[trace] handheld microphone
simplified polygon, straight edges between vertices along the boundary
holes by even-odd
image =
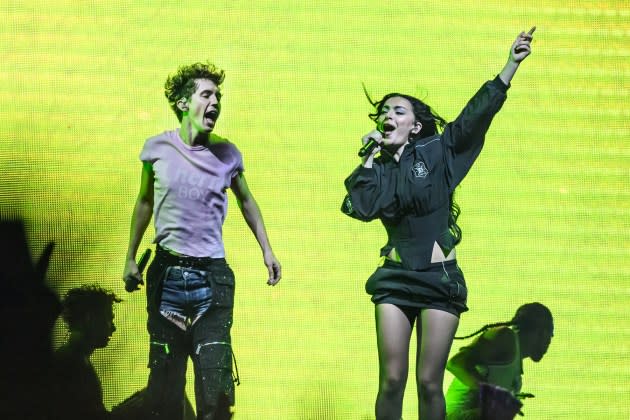
[[[379,144],[375,139],[370,137],[367,143],[364,144],[359,151],[358,154],[359,157],[363,157],[368,155],[372,152],[374,148],[378,146]]]
[[[133,277],[129,277],[125,279],[125,290],[130,293],[134,291],[139,289],[138,284],[141,282],[137,278]],[[148,262],[151,255],[151,249],[146,249],[142,255],[140,259],[137,264],[140,274],[142,274]]]
[[[380,146],[379,142],[375,138],[370,136],[368,140],[361,148],[358,153],[358,157],[364,157],[368,155],[372,152],[375,147]],[[382,135],[383,131],[383,121],[377,122],[377,126],[376,130]]]

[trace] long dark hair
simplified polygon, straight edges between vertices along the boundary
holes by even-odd
[[[537,302],[521,305],[514,316],[510,321],[488,324],[471,334],[464,336],[453,337],[456,339],[464,339],[472,337],[484,332],[491,328],[502,326],[516,326],[519,331],[525,332],[553,326],[553,318],[550,310],[544,305]]]
[[[418,139],[435,135],[442,132],[447,123],[444,119],[427,104],[418,98],[409,95],[398,93],[391,93],[387,94],[381,99],[377,101],[373,100],[367,91],[365,85],[363,85],[363,90],[367,99],[374,108],[375,112],[368,114],[370,119],[376,122],[386,101],[393,97],[400,97],[405,99],[411,103],[414,116],[416,121],[421,123],[422,127],[420,131],[410,137],[411,141]],[[450,212],[448,222],[449,230],[453,238],[453,247],[460,243],[462,238],[462,233],[461,229],[457,224],[457,220],[461,212],[459,205],[454,200],[453,192],[449,197]]]

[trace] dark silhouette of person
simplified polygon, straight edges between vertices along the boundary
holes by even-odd
[[[51,339],[52,329],[61,309],[58,297],[44,282],[48,265],[54,246],[53,242],[48,243],[39,259],[34,262],[31,256],[23,220],[0,220],[0,286],[4,298],[0,301],[0,345],[3,363],[0,368],[0,393],[2,400],[0,407],[0,418],[7,420],[18,419],[49,419],[51,399],[49,394],[50,386],[47,374],[52,364],[52,354]]]
[[[152,411],[152,406],[154,403],[146,387],[144,387],[131,395],[123,401],[112,408],[111,415],[111,420],[136,420],[153,419],[157,417]],[[185,392],[182,409],[182,420],[194,420],[197,418],[191,402]],[[230,411],[229,399],[227,407],[217,412],[222,413],[226,410]],[[217,420],[228,419],[232,417],[216,417]],[[220,410],[219,406],[216,410]]]
[[[0,220],[0,285],[5,295],[12,299],[2,299],[0,305],[1,328],[3,332],[0,336],[1,353],[4,361],[0,368],[0,393],[2,400],[0,407],[0,418],[4,420],[47,420],[98,419],[111,417],[103,405],[101,383],[89,361],[89,356],[95,350],[107,346],[115,328],[113,321],[113,303],[121,301],[113,292],[94,286],[84,286],[69,290],[62,304],[58,296],[45,283],[47,270],[54,246],[53,241],[47,244],[38,260],[32,260],[24,224],[22,220]],[[54,325],[60,314],[68,325],[69,333],[68,341],[54,353],[52,346],[52,333]],[[135,410],[119,410],[123,416],[111,415],[117,420],[136,420],[151,419],[150,411],[141,404],[136,404]],[[216,415],[218,420],[231,418],[229,400],[220,400]],[[194,420],[194,412],[190,401],[186,399],[183,419]],[[143,402],[142,397],[133,400]]]
[[[116,329],[114,323],[113,304],[122,301],[114,293],[95,285],[84,285],[68,291],[62,303],[62,317],[68,327],[69,338],[54,354],[53,377],[56,397],[55,412],[60,418],[84,418],[94,420],[109,418],[109,414],[104,405],[101,382],[90,361],[90,357],[95,350],[106,347]]]

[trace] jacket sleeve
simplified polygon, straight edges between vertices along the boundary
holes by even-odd
[[[342,212],[349,216],[366,222],[383,216],[392,216],[395,212],[393,188],[388,187],[391,181],[388,177],[384,175],[382,166],[375,162],[373,168],[366,168],[362,166],[357,167],[345,181],[345,185],[347,192],[341,207]]]
[[[508,88],[497,76],[494,80],[486,82],[469,101],[456,119],[445,127],[443,134],[448,183],[451,191],[461,182],[468,172],[482,149],[487,131],[495,115],[499,111],[507,97],[506,93]]]

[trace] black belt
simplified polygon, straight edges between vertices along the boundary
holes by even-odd
[[[204,270],[214,265],[226,265],[226,262],[225,258],[197,257],[182,255],[177,255],[164,248],[157,244],[156,251],[156,260],[159,260],[163,264],[169,266],[177,266]]]

